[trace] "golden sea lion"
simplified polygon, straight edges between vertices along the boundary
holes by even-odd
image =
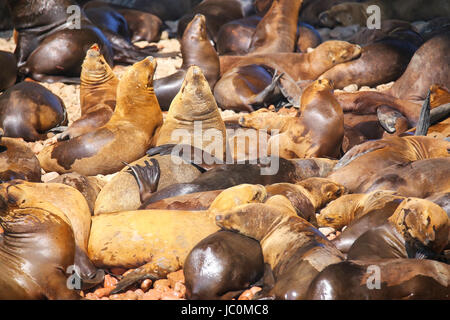
[[[132,162],[143,156],[150,146],[154,145],[155,135],[163,121],[162,113],[153,89],[153,77],[156,66],[156,59],[148,57],[129,68],[120,80],[117,92],[117,103],[115,111],[109,121],[104,125],[90,132],[66,141],[60,141],[43,149],[38,156],[41,165],[45,171],[55,171],[59,173],[76,172],[85,175],[110,174],[118,171],[124,167],[123,162]]]

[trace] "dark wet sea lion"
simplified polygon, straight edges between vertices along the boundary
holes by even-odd
[[[264,204],[248,204],[239,206],[229,210],[216,213],[216,223],[223,228],[235,231],[259,241],[261,245],[265,262],[269,264],[273,272],[275,283],[268,295],[277,299],[292,300],[304,299],[309,285],[316,275],[327,266],[342,261],[343,256],[321,233],[305,220],[297,216],[294,209],[288,210],[283,208],[283,202],[288,200],[282,196],[273,196]]]
[[[80,299],[80,295],[75,291],[68,288],[66,271],[74,264],[75,248],[75,241],[73,232],[69,221],[62,216],[54,213],[60,210],[56,208],[47,206],[47,210],[34,207],[32,203],[21,204],[13,195],[5,194],[0,198],[1,207],[0,212],[0,224],[4,232],[1,236],[0,247],[0,263],[2,271],[0,278],[0,299]]]
[[[331,265],[324,269],[313,281],[308,290],[307,299],[318,300],[385,300],[444,299],[449,300],[450,272],[450,266],[440,262],[427,260],[407,259],[392,259],[388,260],[346,261]],[[373,276],[375,271],[372,266],[378,266],[380,273],[380,288],[370,287],[375,285]]]
[[[448,244],[449,230],[449,220],[445,211],[439,206],[430,201],[417,198],[406,198],[397,208],[393,214],[386,221],[380,225],[367,231],[357,238],[348,251],[347,258],[351,260],[383,259],[398,258],[424,258],[437,259],[439,255]]]
[[[17,66],[16,68],[17,62],[15,56],[11,53],[4,51],[0,51],[0,64],[2,67],[2,72],[0,76],[0,91],[5,90],[14,85],[16,81],[17,77]]]
[[[179,71],[171,75],[154,81],[155,92],[162,109],[167,110],[173,99],[180,89],[188,68],[193,65],[200,67],[208,82],[211,88],[213,88],[219,76],[219,71],[220,65],[218,56],[213,46],[208,39],[205,21],[205,17],[199,13],[189,24],[186,29],[181,40],[181,51],[183,59],[183,63]]]
[[[132,9],[116,9],[126,20],[127,22],[132,42],[142,41],[153,42],[157,42],[160,40],[162,24],[163,24],[162,20],[157,16],[153,14]]]
[[[85,13],[89,20],[102,30],[107,30],[110,32],[115,33],[121,36],[126,40],[130,41],[130,35],[127,20],[120,13],[113,9],[107,6],[99,7],[83,8],[83,12]]]
[[[13,25],[11,19],[10,13],[7,4],[6,0],[0,0],[0,30],[9,30],[13,28]]]
[[[319,79],[328,79],[333,81],[336,89],[342,89],[351,84],[356,84],[360,87],[365,86],[373,87],[396,80],[401,76],[407,67],[410,60],[417,48],[409,43],[404,41],[386,38],[363,47],[359,58],[349,62],[339,64],[330,69],[320,76]]]
[[[314,82],[305,89],[301,98],[300,116],[295,116],[288,120],[280,130],[280,134],[270,138],[268,149],[279,147],[279,155],[287,159],[294,158],[323,157],[335,158],[339,157],[344,134],[344,115],[341,107],[333,95],[333,83],[325,78]]]
[[[294,52],[295,48],[296,40],[298,16],[299,11],[302,5],[303,0],[274,0],[269,10],[264,16],[257,26],[250,45],[249,53],[254,54],[285,52]]]
[[[47,171],[55,171],[60,173],[75,172],[86,175],[108,174],[117,172],[124,167],[124,162],[132,162],[143,156],[146,150],[154,144],[155,135],[163,121],[162,113],[153,89],[153,77],[156,66],[156,59],[149,57],[130,67],[122,77],[117,89],[117,102],[115,110],[109,121],[104,125],[92,131],[72,139],[58,142],[43,149],[38,156],[42,167]]]
[[[106,61],[100,52],[98,45],[94,44],[87,52],[83,62],[81,74],[80,97],[81,117],[72,123],[69,128],[58,137],[58,141],[71,139],[93,130],[106,124],[111,117],[114,111],[116,103],[116,94],[119,81]]]
[[[450,143],[443,140],[435,139],[427,137],[398,137],[392,136],[376,141],[369,141],[354,147],[344,155],[334,169],[334,171],[328,178],[343,185],[352,193],[358,192],[365,182],[382,169],[386,168],[392,165],[406,163],[419,160],[443,157],[447,157]]]
[[[68,121],[66,110],[62,100],[40,84],[32,82],[21,82],[6,90],[0,97],[0,125],[3,130],[6,137],[22,138],[26,141],[30,141],[43,140],[47,139],[47,132],[51,129],[61,125],[66,125]]]
[[[389,190],[394,191],[399,195],[407,197],[411,197],[426,198],[439,193],[450,191],[450,182],[448,178],[450,175],[450,157],[446,157],[420,160],[408,163],[398,164],[389,167],[379,171],[368,180],[359,188],[363,192],[370,192],[380,190]]]
[[[0,182],[3,183],[11,180],[18,179],[34,182],[41,182],[41,170],[39,162],[34,153],[26,144],[17,139],[1,137],[0,144]]]
[[[186,297],[190,300],[216,300],[220,299],[227,300],[238,295],[244,290],[261,278],[264,272],[264,261],[262,251],[258,241],[234,232],[226,231],[218,231],[199,242],[191,251],[186,259],[183,270],[185,278],[186,290]],[[211,265],[215,266],[214,270],[211,269]]]
[[[188,24],[196,14],[201,14],[205,16],[208,33],[209,37],[215,42],[217,41],[217,36],[222,25],[234,20],[240,19],[252,13],[253,9],[252,0],[230,0],[226,1],[218,0],[203,0],[191,10],[191,12],[182,17],[179,21],[177,32],[180,39],[182,37]]]
[[[193,65],[186,70],[184,81],[179,91],[172,101],[166,117],[156,140],[156,146],[171,144],[182,144],[195,146],[203,150],[213,143],[222,150],[216,148],[209,153],[219,159],[224,159],[224,154],[226,150],[227,141],[226,136],[226,128],[208,82],[203,73],[201,68]],[[215,138],[214,142],[209,139],[204,138],[203,134],[208,131],[213,132]],[[196,126],[201,126],[201,137],[196,136]]]

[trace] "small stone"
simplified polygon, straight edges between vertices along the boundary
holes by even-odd
[[[325,236],[331,235],[330,234],[335,232],[335,229],[331,227],[322,227],[324,228],[319,228],[319,231]]]
[[[145,293],[142,297],[142,300],[157,300],[161,299],[161,295],[162,295],[160,291],[154,289],[150,289],[149,291]]]
[[[358,86],[356,84],[352,84],[350,85],[349,85],[343,88],[344,91],[347,92],[356,92],[358,90]]]
[[[141,284],[141,290],[142,288],[143,292],[147,292],[151,287],[152,283],[152,280],[150,279],[145,279]]]
[[[167,275],[167,279],[169,280],[171,289],[172,288],[174,288],[175,284],[178,282],[184,283],[185,280],[183,270],[181,270],[174,272],[170,273]]]
[[[45,173],[45,174],[41,176],[41,181],[45,183],[57,178],[58,176],[59,178],[59,174],[56,172],[48,172],[50,173]]]

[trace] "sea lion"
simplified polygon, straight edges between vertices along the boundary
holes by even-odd
[[[93,130],[106,124],[111,117],[115,108],[116,102],[116,94],[119,81],[106,61],[100,52],[98,45],[94,44],[87,52],[83,62],[81,74],[80,97],[81,117],[72,123],[68,129],[58,136],[59,141],[71,139]]]
[[[2,271],[0,278],[0,299],[81,299],[80,295],[74,290],[69,289],[67,285],[68,280],[66,273],[69,267],[74,265],[75,247],[74,235],[70,223],[61,211],[54,207],[48,205],[46,209],[33,207],[33,202],[24,205],[14,197],[2,195],[0,199],[0,224],[4,232],[1,236],[0,247],[0,264]]]
[[[88,177],[81,175],[77,173],[66,173],[68,174],[63,174],[54,179],[49,181],[48,183],[58,183],[67,185],[72,187],[76,189],[83,195],[86,200],[89,207],[91,213],[94,214],[94,208],[96,199],[99,193],[103,187],[105,183],[99,179],[95,177]]]
[[[0,78],[0,91],[5,90],[14,85],[16,81],[17,77],[17,62],[15,57],[12,53],[4,51],[0,51],[0,63],[3,69]]]
[[[450,191],[450,182],[448,178],[450,175],[450,157],[446,157],[420,160],[408,163],[397,164],[379,171],[366,182],[360,189],[363,192],[370,192],[380,190],[391,190],[396,192],[396,194],[408,197],[426,198],[439,193]]]
[[[277,299],[291,300],[304,298],[310,283],[318,273],[330,264],[342,262],[343,256],[321,233],[305,220],[297,216],[294,209],[289,210],[281,210],[278,204],[287,198],[281,196],[273,196],[264,204],[252,204],[242,205],[220,213],[216,213],[216,224],[227,230],[233,230],[259,241],[264,255],[264,262],[270,264],[275,280],[275,286],[269,291],[269,296],[273,296]]]
[[[314,300],[382,300],[445,299],[449,299],[450,266],[440,262],[428,260],[408,259],[387,259],[389,260],[344,261],[327,267],[313,280],[308,290],[307,299]],[[379,267],[380,288],[374,288],[374,270],[373,266]]]
[[[51,129],[62,125],[66,125],[68,121],[67,113],[63,102],[60,98],[38,83],[30,82],[21,82],[7,89],[0,97],[0,127],[4,130],[4,137],[22,138],[26,141],[30,141],[43,140],[47,139],[47,132]]]
[[[102,281],[104,274],[102,270],[97,270],[87,256],[87,248],[91,225],[91,214],[86,201],[82,194],[76,189],[64,184],[54,183],[35,183],[17,180],[3,184],[0,191],[2,197],[12,198],[21,203],[24,208],[29,207],[42,210],[47,210],[53,214],[67,221],[73,232],[75,251],[73,264],[79,268],[79,273],[80,279],[84,285],[96,284]],[[51,208],[57,208],[56,212]]]
[[[349,2],[340,3],[321,13],[319,17],[322,24],[330,28],[339,25],[347,26],[357,24],[362,26],[366,25],[369,17],[373,12],[369,13],[367,10],[369,6],[375,5],[379,7],[382,20],[392,19],[396,19],[413,22],[422,20],[426,21],[437,17],[450,15],[450,7],[447,1],[443,0],[434,0],[430,1],[425,4],[422,0],[403,0],[399,1],[381,0],[372,0],[361,3]]]
[[[399,258],[426,258],[437,259],[439,255],[448,244],[449,230],[449,220],[445,211],[439,206],[430,201],[417,198],[407,198],[399,205],[393,215],[386,220],[386,222],[375,228],[370,229],[364,233],[353,243],[348,252],[347,257],[350,260],[382,259]]]
[[[299,52],[307,53],[308,49],[310,48],[314,49],[322,43],[322,39],[320,35],[316,29],[312,26],[308,24],[303,22],[299,22],[298,31],[298,37],[296,45],[296,51]]]
[[[151,42],[157,42],[160,40],[163,22],[159,17],[153,14],[132,9],[116,9],[125,19],[127,22],[130,35],[132,42],[144,41]]]
[[[183,270],[185,278],[186,290],[186,297],[190,300],[217,300],[219,299],[228,300],[240,294],[252,284],[261,278],[264,272],[264,261],[262,251],[258,241],[234,232],[226,231],[218,231],[199,242],[191,251],[185,261]],[[211,265],[217,266],[211,270]]]
[[[252,37],[255,31],[257,24],[261,21],[261,17],[257,16],[251,16],[231,21],[221,26],[217,35],[216,47],[219,55],[243,55],[247,54],[251,43]]]
[[[4,183],[11,180],[20,179],[35,182],[41,182],[41,168],[38,160],[33,151],[24,143],[17,139],[0,137],[0,182]]]
[[[385,38],[376,42],[363,47],[359,58],[351,61],[339,64],[330,69],[320,76],[319,79],[327,79],[332,80],[336,89],[342,89],[351,84],[357,84],[359,87],[364,86],[374,87],[378,85],[397,80],[403,73],[407,67],[410,60],[417,48],[408,42],[390,38]]]
[[[85,175],[110,174],[118,171],[124,167],[123,162],[131,162],[143,156],[148,148],[154,144],[153,139],[163,120],[162,113],[153,89],[153,77],[156,66],[156,58],[149,57],[136,63],[124,73],[117,88],[117,102],[115,110],[109,121],[104,125],[92,131],[72,139],[58,142],[43,149],[38,156],[41,165],[45,171],[55,171],[59,173],[76,172]]]
[[[223,190],[215,190],[211,191],[201,192],[167,198],[150,204],[146,206],[141,208],[145,210],[155,209],[164,210],[175,210],[192,211],[196,211],[207,210],[215,200],[222,191]]]
[[[329,175],[328,178],[346,187],[350,193],[358,193],[361,187],[370,178],[381,170],[395,164],[407,163],[412,161],[443,157],[447,157],[450,143],[446,141],[427,137],[413,136],[415,137],[400,137],[392,136],[376,141],[369,141],[354,147],[345,154],[334,168],[334,172]]]
[[[86,15],[89,20],[102,30],[106,30],[109,32],[114,33],[123,37],[126,41],[130,41],[130,35],[127,22],[123,15],[118,12],[112,8],[107,6],[101,7],[83,7],[83,11]]]
[[[182,17],[179,21],[177,29],[178,37],[182,37],[187,25],[197,13],[205,16],[206,21],[206,25],[210,39],[215,42],[217,41],[217,35],[222,25],[231,21],[243,18],[243,17],[247,16],[253,12],[252,0],[231,0],[227,1],[215,0],[203,0],[191,10],[191,12]]]
[[[187,27],[180,42],[181,44],[181,52],[183,59],[183,63],[180,70],[170,76],[155,80],[154,85],[156,95],[163,110],[167,110],[173,99],[180,89],[188,68],[192,65],[200,67],[211,88],[213,88],[219,76],[220,64],[218,56],[213,46],[208,39],[205,18],[202,14],[197,14]]]
[[[142,206],[141,194],[143,185],[138,184],[129,167],[125,167],[110,180],[102,189],[95,200],[94,215],[113,212],[136,210]],[[162,189],[173,184],[180,183],[187,183],[198,177],[201,173],[196,167],[180,159],[174,162],[171,154],[165,155],[146,156],[128,165],[133,167],[137,165],[146,166],[145,162],[149,163],[152,159],[156,159],[160,168],[158,182],[156,190]],[[151,188],[147,190],[151,193]]]
[[[293,158],[324,157],[338,158],[339,156],[344,134],[344,115],[341,107],[333,95],[333,86],[332,82],[325,79],[321,79],[314,82],[306,88],[301,97],[301,103],[300,116],[289,119],[281,129],[279,135],[269,139],[268,150],[278,147],[280,156],[288,159]]]
[[[380,191],[382,190],[361,194],[351,194],[345,195],[330,203],[323,209],[322,209],[317,217],[318,225],[321,227],[331,227],[337,230],[339,230],[364,216],[370,212],[386,207],[386,202],[392,202],[398,199],[403,199],[403,197],[396,195],[391,191]]]
[[[281,98],[281,93],[278,87],[278,80],[283,74],[277,75],[275,70],[271,71],[259,65],[252,64],[252,65],[239,66],[234,68],[223,74],[214,87],[214,96],[221,109],[228,110],[253,112],[261,107],[266,107],[277,101]]]
[[[0,30],[9,30],[13,28],[13,27],[9,10],[6,0],[1,0],[0,3]]]
[[[295,48],[296,40],[298,16],[300,8],[302,4],[303,0],[274,0],[270,8],[264,16],[257,26],[250,45],[249,53],[254,54],[285,52],[294,52]]]
[[[173,100],[156,141],[157,146],[174,143],[190,144],[200,148],[203,150],[214,143],[215,148],[211,154],[219,159],[223,159],[227,144],[226,133],[226,129],[217,105],[208,83],[200,67],[195,66],[191,66],[186,70],[186,75],[180,90]],[[211,132],[214,136],[214,142],[204,137],[206,132]],[[221,148],[222,152],[215,154],[216,148]]]

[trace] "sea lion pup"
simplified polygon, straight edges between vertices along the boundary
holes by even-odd
[[[328,178],[346,187],[350,193],[359,193],[361,188],[365,183],[369,179],[383,169],[396,164],[406,163],[419,160],[444,157],[448,157],[448,150],[450,146],[450,142],[443,140],[420,136],[408,137],[399,137],[393,136],[375,141],[369,141],[354,147],[345,154],[334,168],[334,172],[329,175]]]
[[[256,54],[282,52],[294,52],[295,50],[298,16],[303,0],[274,0],[269,10],[264,16],[257,26],[250,45],[249,53]]]
[[[96,177],[88,177],[81,175],[77,173],[66,173],[68,174],[63,174],[54,179],[49,181],[48,183],[58,183],[67,185],[72,187],[76,189],[83,195],[86,200],[89,207],[91,213],[94,214],[94,208],[96,199],[99,193],[103,187],[105,183]]]
[[[227,141],[226,136],[226,128],[215,100],[208,83],[200,67],[195,66],[191,66],[186,70],[186,75],[180,90],[173,100],[156,141],[157,146],[174,143],[179,143],[193,145],[203,150],[208,150],[208,146],[214,146],[210,153],[219,159],[224,159],[224,154],[226,150]],[[204,136],[208,132],[212,134],[208,139]],[[214,138],[213,142],[209,139]],[[196,130],[198,126],[200,130]]]
[[[62,100],[50,91],[38,83],[30,82],[21,82],[6,90],[0,97],[0,127],[3,129],[5,137],[22,138],[26,141],[30,141],[43,140],[47,139],[47,132],[56,127],[67,124],[68,120],[66,109]]]
[[[163,121],[162,113],[153,89],[153,76],[157,64],[155,58],[149,57],[130,67],[121,78],[117,91],[117,102],[115,110],[109,121],[101,127],[70,140],[60,141],[43,149],[38,156],[41,165],[46,172],[55,171],[59,173],[76,172],[85,175],[110,174],[118,171],[124,167],[123,162],[131,162],[138,159],[144,155],[146,150],[154,144],[154,137]]]
[[[396,195],[391,191],[380,190],[368,193],[360,194],[352,194],[344,195],[328,204],[325,208],[322,209],[317,217],[317,222],[320,227],[331,227],[337,230],[339,230],[364,216],[370,212],[383,208],[386,204],[388,202],[399,199],[404,199],[404,197]]]
[[[66,185],[57,183],[35,183],[18,180],[15,180],[2,185],[0,192],[1,196],[8,198],[13,198],[20,202],[24,207],[28,204],[34,208],[38,208],[44,210],[49,210],[54,214],[68,221],[73,231],[75,242],[74,265],[79,268],[78,275],[83,289],[87,288],[97,284],[103,280],[104,273],[103,270],[97,270],[87,256],[87,250],[91,224],[91,214],[86,201],[82,194],[76,189]],[[58,211],[52,211],[51,207],[58,208]]]
[[[34,182],[41,182],[41,168],[38,159],[32,150],[24,143],[17,139],[3,137],[3,132],[0,128],[0,184],[11,180],[18,179]]]
[[[164,111],[168,109],[172,101],[181,88],[184,78],[189,67],[193,65],[200,67],[205,77],[208,81],[210,88],[213,88],[219,76],[220,65],[219,58],[213,46],[208,39],[205,18],[202,14],[197,14],[187,27],[180,42],[181,46],[181,52],[183,59],[183,63],[179,71],[167,77],[155,80],[154,85],[156,95],[161,106]]]
[[[440,259],[439,255],[448,244],[449,232],[449,220],[447,214],[441,207],[430,201],[417,198],[407,198],[399,205],[393,215],[382,224],[365,232],[353,243],[348,252],[347,257],[350,260],[380,259],[399,258],[419,258]]]
[[[437,17],[450,16],[450,6],[446,0],[431,0],[425,5],[422,0],[403,0],[399,1],[381,0],[371,0],[363,3],[347,2],[341,3],[331,7],[330,9],[321,13],[319,17],[322,24],[330,28],[340,25],[347,26],[357,24],[363,26],[367,25],[368,18],[374,13],[368,11],[368,7],[375,5],[379,7],[382,20],[393,19],[397,19],[411,22],[423,20],[427,21]]]
[[[0,91],[7,89],[12,86],[13,86],[16,81],[17,77],[17,62],[15,57],[12,53],[4,51],[0,51],[0,65],[2,65],[2,72],[0,76]]]
[[[429,260],[407,259],[389,259],[385,260],[345,261],[327,267],[313,280],[308,290],[306,298],[310,300],[380,300],[449,299],[450,273],[450,266],[444,263]],[[380,288],[375,287],[374,276],[374,266],[378,267],[380,279]]]
[[[450,157],[446,157],[421,160],[408,163],[404,163],[391,166],[378,172],[373,176],[360,188],[362,192],[370,192],[380,190],[391,190],[396,192],[396,194],[408,197],[426,198],[434,194],[450,191],[450,182],[448,178],[450,175]]]
[[[186,298],[190,300],[229,300],[241,293],[251,285],[261,278],[264,272],[264,261],[262,251],[258,241],[234,232],[226,231],[218,231],[199,242],[191,251],[186,259],[183,270],[185,278],[186,290]],[[211,265],[217,266],[211,270]]]
[[[308,286],[317,274],[330,264],[337,263],[343,260],[343,256],[321,233],[305,220],[297,216],[295,210],[292,206],[290,210],[281,208],[285,202],[290,203],[284,196],[277,195],[268,199],[265,204],[249,204],[239,206],[227,211],[216,213],[216,224],[226,230],[235,231],[259,241],[264,255],[264,262],[269,264],[273,272],[275,283],[268,295],[278,299],[293,300],[305,298]]]
[[[278,147],[280,156],[288,159],[293,158],[324,157],[338,158],[339,156],[344,134],[344,115],[341,107],[333,95],[333,87],[332,82],[324,79],[316,81],[307,87],[303,93],[301,99],[301,103],[300,116],[289,119],[281,129],[279,135],[269,139],[268,150]]]
[[[220,230],[215,223],[214,207],[210,211],[147,210],[129,211],[106,214],[93,217],[91,232],[89,240],[89,256],[96,266],[134,268],[139,267],[130,273],[120,281],[112,293],[120,292],[135,282],[145,278],[158,279],[182,268],[188,254],[196,244],[206,237]],[[232,206],[255,202],[255,195],[260,195],[258,186],[246,186],[244,191],[231,203],[227,197],[215,202],[214,206],[225,210],[230,210]]]
[[[364,86],[374,87],[378,85],[397,80],[403,73],[407,67],[410,60],[417,48],[407,41],[399,40],[391,37],[387,37],[376,42],[363,47],[359,58],[351,61],[339,64],[330,69],[320,76],[319,79],[328,79],[333,81],[335,89],[342,89],[351,84],[357,84],[359,87]]]
[[[49,204],[45,208],[35,207],[32,202],[22,203],[12,196],[1,195],[0,200],[0,226],[4,231],[0,239],[0,266],[2,271],[0,275],[0,300],[23,299],[80,299],[80,295],[74,290],[68,288],[67,272],[69,267],[74,265],[75,247],[74,235],[69,221],[60,210]]]
[[[81,75],[80,95],[81,117],[72,123],[69,128],[58,137],[58,141],[71,139],[93,130],[106,124],[111,117],[115,108],[116,102],[116,94],[119,81],[106,61],[100,52],[98,45],[94,44],[87,52],[82,66]]]
[[[277,84],[279,79],[284,74],[277,74],[276,70],[271,71],[262,66],[253,64],[254,65],[248,65],[236,67],[225,73],[217,82],[214,88],[214,96],[221,109],[228,110],[252,112],[262,107],[266,107],[279,101],[282,96]]]

